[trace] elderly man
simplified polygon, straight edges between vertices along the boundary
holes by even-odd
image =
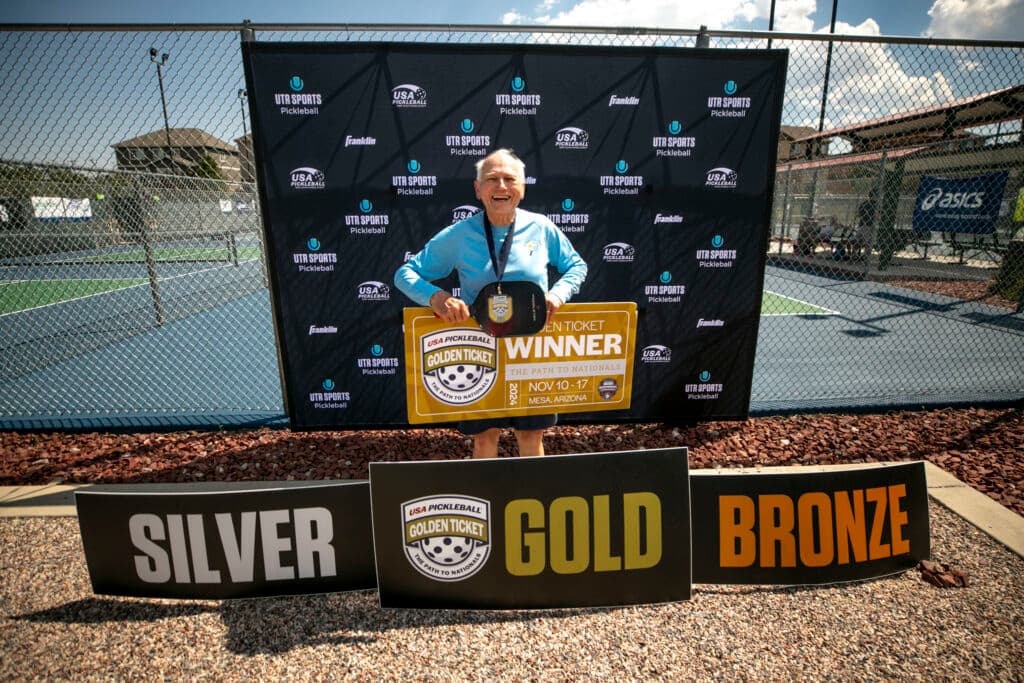
[[[475,193],[485,210],[446,228],[429,240],[422,250],[397,270],[394,280],[397,287],[417,304],[428,306],[445,322],[462,323],[471,317],[469,304],[486,285],[502,280],[535,282],[546,294],[547,320],[578,291],[587,274],[587,265],[561,231],[544,216],[517,208],[525,194],[525,164],[509,149],[498,149],[476,163]],[[549,414],[460,422],[459,430],[473,437],[473,458],[496,458],[502,427],[513,428],[521,456],[544,454],[543,431],[557,422],[557,415]],[[462,299],[431,283],[449,275],[453,270],[458,272]],[[562,276],[549,287],[548,265],[554,266]]]

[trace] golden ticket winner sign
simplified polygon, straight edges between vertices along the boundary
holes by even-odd
[[[468,324],[452,325],[439,320],[429,308],[404,308],[405,351],[408,421],[413,424],[555,412],[562,413],[630,409],[637,314],[635,303],[627,302],[565,304],[542,331],[530,336],[495,338]]]

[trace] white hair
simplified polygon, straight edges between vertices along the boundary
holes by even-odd
[[[482,174],[485,164],[493,158],[500,156],[504,156],[512,161],[519,171],[518,175],[520,180],[525,180],[525,163],[510,148],[498,148],[475,163],[476,172],[476,178],[479,182],[483,180]]]

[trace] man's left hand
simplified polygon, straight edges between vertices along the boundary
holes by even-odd
[[[563,304],[563,302],[555,295],[549,292],[546,296],[546,316],[545,325],[549,324],[554,315]]]

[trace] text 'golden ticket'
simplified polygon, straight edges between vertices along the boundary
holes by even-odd
[[[445,324],[428,308],[404,308],[404,330],[408,421],[413,424],[533,414],[622,410],[630,409],[636,322],[636,304],[631,302],[565,304],[540,333],[529,336],[495,338],[482,331],[472,323]]]

